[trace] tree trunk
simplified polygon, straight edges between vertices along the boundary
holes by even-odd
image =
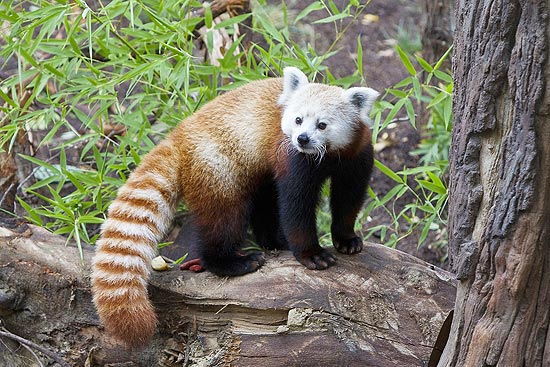
[[[457,4],[457,27],[453,62],[455,83],[454,100],[454,125],[450,167],[451,177],[449,209],[450,259],[460,281],[450,337],[438,366],[527,366],[550,366],[550,91],[550,70],[548,53],[549,35],[549,0],[515,1],[481,1],[475,2],[460,0]]]
[[[422,37],[422,55],[428,62],[433,64],[438,61],[453,43],[453,37],[455,30],[455,2],[448,0],[422,0],[422,5],[425,16],[425,22]],[[446,66],[450,66],[450,57],[446,62]]]
[[[266,264],[257,272],[234,278],[220,278],[207,272],[196,274],[175,269],[152,275],[150,293],[160,319],[159,332],[145,350],[126,351],[113,343],[102,331],[92,304],[88,277],[90,264],[81,265],[76,249],[65,247],[63,238],[52,235],[40,228],[32,226],[20,233],[0,227],[0,313],[5,329],[0,328],[0,366],[38,366],[31,353],[4,335],[6,330],[50,350],[72,366],[263,366],[426,366],[440,327],[453,306],[455,290],[451,275],[409,255],[378,245],[366,244],[363,253],[352,256],[338,255],[338,265],[324,271],[309,271],[296,262],[287,251],[268,256]],[[91,258],[91,248],[84,248],[86,260]]]

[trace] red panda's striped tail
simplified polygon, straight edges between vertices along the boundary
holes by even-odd
[[[174,159],[174,150],[167,139],[146,156],[127,182],[119,191],[117,197],[109,208],[108,217],[103,225],[101,237],[97,242],[95,254],[92,265],[92,287],[93,299],[102,322],[108,333],[129,346],[136,346],[145,344],[155,332],[157,321],[153,306],[148,298],[147,283],[150,273],[150,263],[156,252],[156,245],[163,237],[170,226],[179,197],[179,193],[177,159]]]

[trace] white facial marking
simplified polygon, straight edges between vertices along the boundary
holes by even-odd
[[[284,134],[290,138],[292,143],[298,151],[308,154],[323,154],[327,151],[335,151],[344,148],[352,142],[353,134],[357,127],[358,116],[351,105],[344,100],[341,89],[318,84],[310,84],[301,87],[288,101],[284,109],[281,126]]]
[[[283,91],[279,99],[279,104],[283,106],[283,114],[281,123],[282,131],[290,140],[295,149],[302,153],[317,155],[322,158],[325,152],[342,150],[352,144],[355,132],[361,122],[369,125],[370,121],[368,116],[373,104],[379,93],[369,88],[352,88],[345,90],[338,87],[312,83],[308,83],[306,76],[296,68],[284,68]]]

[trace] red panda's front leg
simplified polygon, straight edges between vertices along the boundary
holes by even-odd
[[[360,252],[363,247],[363,240],[355,233],[354,228],[355,221],[360,210],[364,202],[371,173],[373,164],[373,159],[372,148],[369,144],[360,154],[352,159],[342,159],[331,177],[331,197],[330,201],[332,216],[331,232],[333,244],[338,252],[346,254],[352,254]]]
[[[316,207],[319,199],[320,189],[325,177],[312,166],[308,162],[307,158],[300,156],[291,157],[288,171],[283,175],[277,178],[277,185],[279,197],[279,205],[280,223],[289,246],[297,260],[309,269],[325,269],[336,263],[335,257],[319,245],[316,227]]]

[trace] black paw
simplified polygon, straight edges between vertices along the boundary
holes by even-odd
[[[344,254],[353,254],[361,252],[363,247],[363,240],[359,237],[356,236],[350,239],[337,239],[333,238],[333,244],[337,251]]]
[[[246,253],[238,252],[233,254],[224,256],[215,256],[209,257],[205,256],[201,259],[201,263],[205,269],[219,276],[237,276],[256,271],[258,269],[265,263],[265,259],[263,253],[259,252]]]
[[[320,248],[313,251],[304,251],[294,254],[298,261],[309,269],[316,270],[321,270],[326,269],[330,266],[336,264],[336,258],[326,250]]]

